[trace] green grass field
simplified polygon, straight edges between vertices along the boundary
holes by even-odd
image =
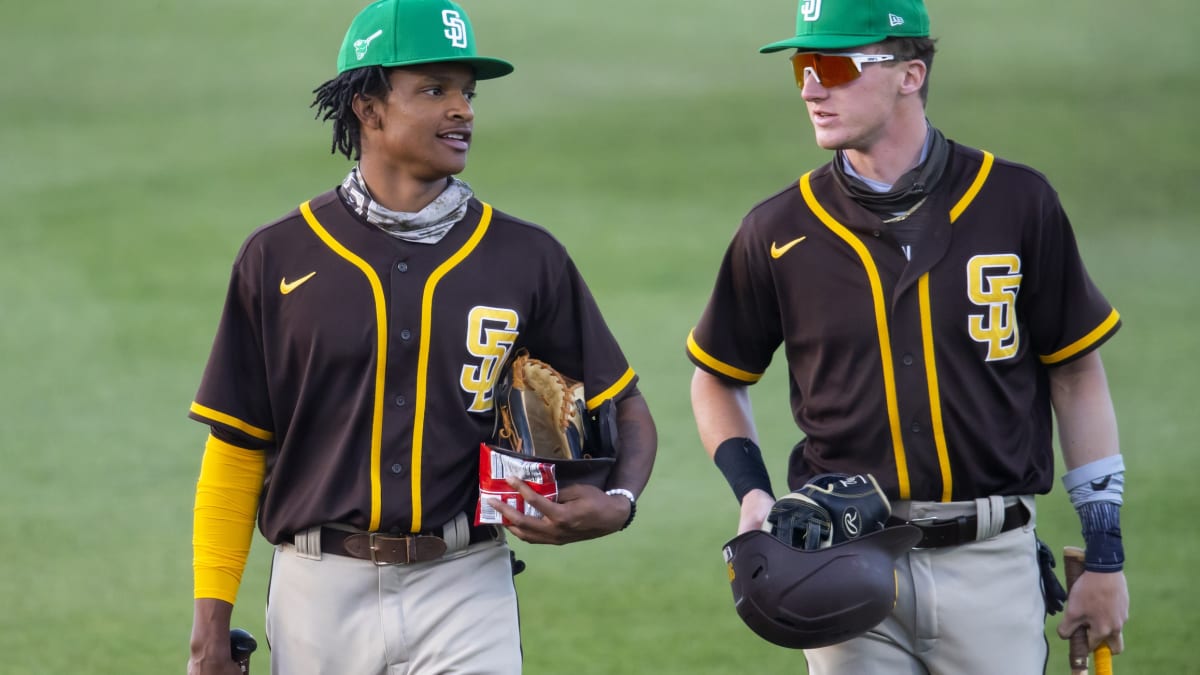
[[[18,3],[0,1],[0,200],[5,212],[0,280],[0,672],[16,674],[184,672],[191,615],[191,507],[205,429],[184,417],[207,355],[233,255],[247,232],[340,181],[349,164],[328,154],[329,128],[312,120],[310,90],[333,73],[336,50],[358,1]],[[517,73],[480,86],[472,161],[464,177],[494,206],[550,227],[571,249],[638,372],[660,429],[659,460],[633,529],[608,538],[555,549],[515,544],[530,568],[519,578],[528,673],[801,673],[803,657],[756,639],[734,614],[719,549],[736,528],[736,504],[699,445],[686,398],[690,373],[682,342],[705,302],[721,252],[748,207],[827,158],[815,145],[784,56],[757,55],[757,46],[789,35],[796,9],[792,0],[744,3],[703,0],[576,2],[466,0],[484,52],[513,60]],[[1198,595],[1185,570],[1200,553],[1195,531],[1200,418],[1195,401],[1200,299],[1193,253],[1200,248],[1198,223],[1200,60],[1193,44],[1200,19],[1184,0],[1011,2],[929,0],[940,53],[933,72],[929,115],[948,136],[1041,169],[1059,189],[1093,276],[1124,316],[1125,328],[1103,351],[1119,415],[1129,478],[1124,516],[1132,610],[1118,671],[1128,674],[1200,672],[1188,649]],[[778,485],[794,432],[779,364],[753,391],[762,438]],[[269,547],[258,539],[233,619],[261,638]],[[1040,535],[1055,547],[1080,543],[1077,521],[1060,486],[1040,501]],[[1066,672],[1064,644],[1052,637],[1051,672]],[[265,648],[254,670],[268,673]]]

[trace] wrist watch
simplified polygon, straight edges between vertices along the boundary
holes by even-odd
[[[629,515],[624,524],[620,527],[618,531],[626,529],[632,522],[636,513],[636,499],[634,494],[630,490],[621,488],[605,490],[607,495],[618,495],[627,498],[630,503],[630,510]]]

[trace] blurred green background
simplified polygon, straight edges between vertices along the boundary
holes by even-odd
[[[184,673],[191,616],[191,509],[205,429],[184,417],[207,356],[233,256],[246,234],[339,182],[350,165],[329,153],[330,128],[313,120],[310,91],[334,73],[336,49],[359,2],[336,1],[18,3],[0,0],[0,202],[4,214],[0,256],[0,672],[13,673]],[[637,371],[660,428],[660,458],[634,527],[620,535],[566,547],[514,546],[530,566],[519,578],[528,673],[802,673],[803,658],[754,637],[734,613],[719,549],[736,529],[736,503],[699,445],[690,414],[684,338],[704,305],[723,249],[745,210],[829,157],[816,148],[785,55],[759,56],[758,46],[792,34],[794,2],[465,0],[483,52],[512,60],[516,74],[480,84],[473,155],[464,178],[494,206],[549,227],[572,251]],[[1188,648],[1198,597],[1186,571],[1200,553],[1195,533],[1200,325],[1200,285],[1196,280],[1200,76],[1195,5],[1182,0],[928,1],[940,52],[933,69],[929,116],[950,137],[1041,169],[1060,190],[1094,278],[1122,313],[1126,326],[1104,349],[1129,474],[1124,516],[1132,610],[1118,672],[1200,672]],[[795,432],[789,419],[785,381],[778,363],[753,391],[763,444],[778,486]],[[257,538],[233,620],[261,638],[270,547]],[[1055,549],[1080,542],[1078,523],[1060,486],[1040,501],[1040,533]],[[1064,644],[1052,637],[1050,672],[1066,671]],[[265,647],[254,670],[268,673]]]

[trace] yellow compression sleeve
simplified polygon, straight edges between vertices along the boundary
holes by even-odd
[[[197,484],[194,512],[193,547],[194,598],[213,598],[234,604],[251,545],[259,497],[261,493],[265,471],[265,453],[234,446],[210,435],[207,441]]]

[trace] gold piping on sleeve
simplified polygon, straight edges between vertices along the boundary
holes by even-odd
[[[383,408],[387,346],[387,327],[386,306],[381,282],[378,276],[368,263],[341,244],[318,222],[308,201],[300,204],[300,211],[313,232],[333,251],[359,269],[365,276],[371,288],[374,301],[377,339],[377,346],[370,444],[371,459],[369,464],[371,493],[371,507],[369,531],[374,531],[379,528],[381,517],[381,483],[379,466],[381,455]]]
[[[981,166],[974,180],[968,189],[960,199],[950,211],[950,222],[953,224],[974,199],[982,187],[989,175],[994,162],[994,154],[983,150],[983,158]]]
[[[750,384],[755,383],[761,379],[762,375],[739,369],[715,358],[703,350],[694,339],[694,329],[688,333],[687,346],[690,353],[699,361],[710,368],[728,377]]]
[[[265,441],[274,441],[274,436],[273,432],[251,425],[235,417],[193,402],[190,407],[190,411],[200,416],[236,429],[252,437]]]
[[[411,460],[412,484],[412,519],[410,528],[411,532],[419,532],[423,525],[421,478],[423,451],[423,438],[426,414],[429,355],[431,341],[433,301],[436,286],[445,275],[469,255],[476,247],[488,229],[493,211],[489,204],[482,203],[483,211],[476,229],[462,247],[436,268],[425,283],[422,298],[421,320],[418,363],[416,377],[416,398]]]
[[[942,502],[949,502],[953,493],[953,477],[949,461],[948,448],[942,414],[939,380],[936,367],[931,311],[931,302],[929,284],[929,273],[925,272],[919,279],[918,284],[922,342],[929,396],[933,432],[942,482]]]
[[[1082,338],[1062,349],[1051,354],[1038,357],[1043,364],[1049,365],[1057,363],[1076,355],[1109,333],[1121,319],[1117,310],[1113,309],[1108,317],[1098,326]]]
[[[816,216],[832,231],[849,245],[860,257],[869,281],[873,303],[881,361],[887,411],[894,452],[900,499],[908,499],[911,491],[899,418],[898,402],[886,310],[881,281],[875,264],[864,244],[843,225],[836,220],[820,205],[812,191],[810,181],[811,171],[800,178],[799,185],[805,202]]]
[[[633,378],[635,374],[631,366],[614,384],[596,396],[586,401],[586,406],[589,410],[593,410],[607,400],[611,398],[617,393],[624,389]]]

